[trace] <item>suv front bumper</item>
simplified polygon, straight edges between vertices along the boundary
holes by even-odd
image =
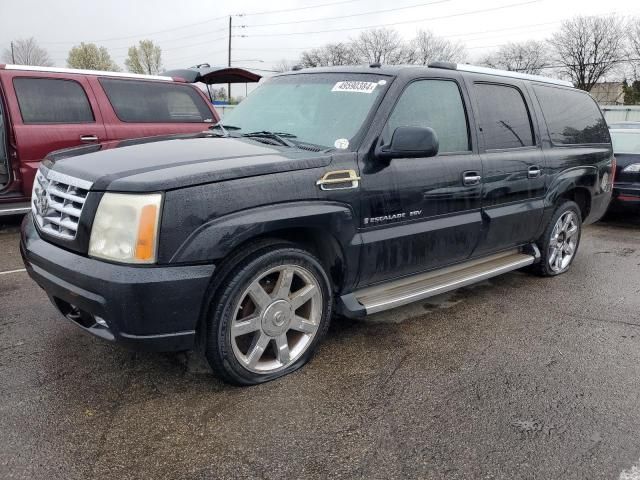
[[[205,298],[206,291],[215,268],[213,265],[145,267],[118,265],[86,257],[70,252],[45,241],[40,237],[29,213],[23,221],[20,250],[28,273],[48,295],[54,305],[64,316],[85,330],[104,339],[146,350],[165,351],[187,350],[194,347],[196,330]]]

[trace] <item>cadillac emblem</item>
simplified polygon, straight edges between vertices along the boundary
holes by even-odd
[[[45,216],[49,208],[49,204],[47,195],[45,190],[41,190],[39,195],[35,201],[37,213],[41,216]]]

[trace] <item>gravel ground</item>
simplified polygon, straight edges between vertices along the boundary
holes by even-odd
[[[0,275],[0,478],[40,479],[137,478],[207,479],[212,478],[339,478],[640,479],[640,216],[633,222],[621,216],[587,228],[571,273],[550,280],[514,272],[474,287],[358,321],[334,320],[328,337],[310,365],[283,379],[253,388],[231,388],[211,376],[201,358],[193,354],[144,354],[131,352],[90,337],[60,317],[39,288],[21,271]],[[21,268],[16,220],[0,226],[0,273]]]

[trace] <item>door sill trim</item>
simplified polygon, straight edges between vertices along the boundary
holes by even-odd
[[[516,249],[446,268],[409,277],[362,289],[342,297],[342,303],[345,309],[357,316],[376,313],[454,290],[466,286],[515,270],[531,265],[536,261],[536,255],[527,254]],[[353,308],[357,306],[362,308]]]

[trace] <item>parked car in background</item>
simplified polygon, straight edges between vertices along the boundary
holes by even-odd
[[[152,76],[123,73],[9,65],[0,65],[0,215],[27,213],[30,209],[30,200],[33,181],[41,160],[51,151],[81,145],[95,145],[98,150],[100,142],[179,133],[191,133],[205,130],[219,119],[213,107],[201,90],[182,79],[169,76]]]
[[[612,129],[640,129],[640,121],[622,121],[620,122],[616,122],[608,123],[609,128]]]
[[[613,144],[614,152],[617,162],[617,168],[613,192],[613,197],[611,207],[617,209],[628,207],[640,207],[640,129],[610,129]]]

